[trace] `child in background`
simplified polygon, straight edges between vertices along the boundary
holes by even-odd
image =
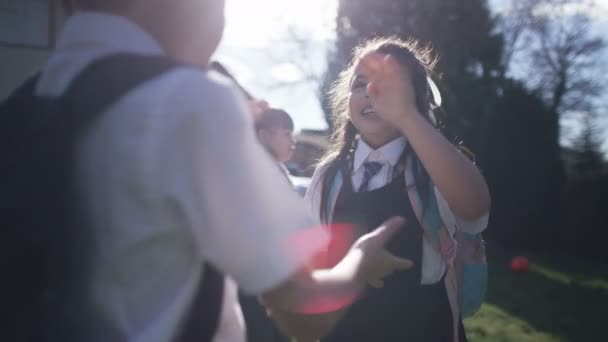
[[[293,134],[294,128],[293,120],[288,113],[280,109],[270,108],[260,114],[255,123],[255,129],[259,141],[273,157],[276,161],[288,180],[289,178],[289,172],[283,163],[287,162],[293,155],[296,141]]]
[[[287,180],[291,184],[289,173],[283,163],[291,159],[295,146],[295,141],[293,135],[294,126],[292,118],[284,110],[278,109],[270,108],[258,114],[255,118],[255,129],[258,140],[264,147],[277,163],[279,168]],[[257,298],[253,296],[249,296],[242,293],[240,295],[240,301],[247,328],[247,335],[248,341],[282,342],[290,340],[281,334],[272,321],[267,315],[263,306],[259,304]]]

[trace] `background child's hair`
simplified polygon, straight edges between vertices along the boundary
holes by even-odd
[[[255,127],[256,131],[261,130],[287,129],[293,131],[295,126],[291,117],[285,110],[272,108],[267,110],[260,114],[259,118],[255,121]]]
[[[431,79],[437,61],[430,48],[422,46],[414,39],[404,40],[395,36],[374,38],[356,47],[352,53],[351,60],[346,69],[341,72],[328,93],[332,112],[331,116],[334,123],[334,131],[331,137],[330,147],[318,165],[327,166],[323,181],[320,212],[322,221],[328,221],[327,204],[331,183],[339,169],[351,158],[355,148],[358,131],[349,119],[348,110],[348,101],[350,90],[350,86],[356,63],[364,56],[372,52],[377,52],[391,55],[397,60],[401,67],[408,68],[412,77],[415,94],[415,102],[419,113],[433,125],[439,128],[444,127],[439,102],[430,85]],[[404,153],[404,161],[413,163],[412,168],[417,188],[422,189],[423,199],[428,198],[428,184],[430,179],[414,152],[408,144]]]

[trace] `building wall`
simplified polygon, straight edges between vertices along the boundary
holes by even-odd
[[[29,75],[41,69],[44,65],[47,59],[50,54],[51,48],[22,47],[10,45],[0,42],[0,100],[4,98]],[[64,20],[64,16],[61,12],[58,0],[51,0],[51,10],[54,16],[53,23],[53,36],[56,37]]]
[[[49,55],[50,50],[7,46],[0,45],[0,99],[4,99],[9,94],[12,89],[18,85],[29,75],[40,69],[44,64]]]
[[[316,165],[327,149],[329,143],[328,138],[328,134],[326,131],[308,130],[304,130],[296,136],[296,146],[293,157],[287,164],[291,171],[298,176],[308,177],[312,176]]]
[[[307,177],[311,177],[315,170],[315,166],[324,153],[324,149],[319,146],[305,142],[297,142],[293,157],[287,164],[291,171],[298,176]]]

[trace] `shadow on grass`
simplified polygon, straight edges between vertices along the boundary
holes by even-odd
[[[551,256],[530,256],[530,270],[526,273],[514,273],[509,270],[509,260],[515,253],[507,251],[491,243],[488,248],[488,256],[490,264],[489,287],[486,302],[503,312],[524,322],[525,326],[554,337],[553,340],[574,341],[608,341],[608,273],[605,266],[574,258]],[[517,341],[516,336],[512,341]]]

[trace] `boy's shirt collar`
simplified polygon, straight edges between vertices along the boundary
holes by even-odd
[[[161,55],[165,54],[159,43],[155,39],[155,38],[138,25],[126,17],[96,12],[79,12],[66,20],[65,24],[56,46],[58,50],[88,43],[98,44],[100,43],[105,45],[112,50],[136,53],[150,55]]]
[[[379,161],[390,164],[391,168],[397,164],[406,145],[407,141],[405,137],[399,137],[375,150],[359,137],[354,155],[353,166],[353,172],[357,172],[366,161]]]
[[[125,17],[116,15],[85,11],[77,13],[66,20],[56,42],[56,46],[49,59],[47,65],[53,65],[53,68],[45,68],[36,88],[37,94],[49,96],[60,96],[69,85],[73,78],[93,60],[111,54],[126,53],[157,56],[166,54],[154,37],[134,22]]]

